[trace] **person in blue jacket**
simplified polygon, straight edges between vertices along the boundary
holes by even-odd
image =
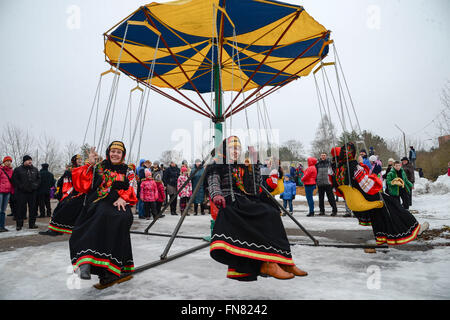
[[[372,166],[369,159],[367,155],[367,153],[365,149],[362,149],[360,152],[360,158],[358,160],[361,164],[361,162],[366,165],[369,169],[372,169]]]
[[[291,181],[290,178],[291,178],[289,174],[284,175],[284,192],[280,194],[280,198],[283,199],[283,207],[286,209],[289,204],[289,211],[292,215],[293,211],[293,199],[295,198],[296,192],[296,186],[295,182]]]

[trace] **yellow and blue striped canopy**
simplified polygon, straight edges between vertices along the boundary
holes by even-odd
[[[131,77],[141,82],[151,82],[152,86],[182,90],[196,90],[199,94],[213,91],[212,84],[213,65],[220,61],[220,78],[222,90],[243,92],[263,86],[268,87],[278,86],[309,74],[317,63],[328,54],[330,31],[315,20],[300,6],[267,0],[179,0],[165,3],[152,3],[141,7],[105,33],[105,50],[106,60],[112,65],[117,67],[120,59],[119,69]],[[148,78],[153,59],[155,64],[152,80]]]

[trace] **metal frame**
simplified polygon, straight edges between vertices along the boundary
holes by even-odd
[[[271,54],[276,48],[277,45],[292,26],[301,14],[302,9],[292,13],[292,18],[285,19],[282,24],[290,20],[289,25],[285,29],[274,44],[268,51],[262,61],[258,63],[256,68],[252,73],[236,96],[233,99],[225,110],[222,115],[215,114],[206,102],[178,60],[176,56],[170,48],[162,35],[160,37],[169,53],[173,57],[174,61],[184,75],[208,110],[204,109],[185,95],[177,88],[168,82],[161,76],[154,71],[154,75],[192,104],[191,106],[158,89],[124,70],[119,68],[124,73],[147,86],[152,90],[206,117],[219,122],[233,114],[241,111],[279,89],[294,80],[299,78],[298,74],[323,58],[319,56],[317,60],[293,74],[283,81],[252,100],[249,100],[270,83],[274,79],[285,71],[289,66],[302,57],[316,44],[330,34],[330,31],[325,32],[281,70],[265,83],[247,97],[240,103],[235,106],[233,106],[237,99],[244,91],[248,84]],[[224,7],[217,8],[221,12],[219,38],[220,52],[220,62],[222,65],[222,54],[224,42],[224,30],[223,26],[226,15],[225,6],[225,0],[224,1]],[[135,11],[136,12],[140,10],[144,13],[148,27],[157,28],[151,16],[153,16],[149,8],[144,6]],[[125,48],[122,49],[146,69],[150,68]],[[117,41],[112,36],[105,33],[105,44],[107,39],[118,45]],[[105,60],[113,66],[117,67],[116,64],[108,60],[105,55]],[[327,41],[322,47],[320,55],[324,48],[332,41]],[[219,110],[222,110],[222,101],[219,101]],[[165,27],[170,30],[170,26]],[[108,32],[113,29],[112,27]]]
[[[325,32],[309,46],[281,70],[237,105],[233,107],[233,104],[242,93],[264,63],[275,49],[278,44],[294,23],[299,17],[302,10],[297,10],[293,15],[292,19],[287,27],[282,33],[250,76],[218,120],[218,114],[214,114],[210,107],[206,102],[190,78],[162,35],[159,36],[169,53],[173,58],[176,64],[198,95],[209,111],[205,110],[155,72],[154,75],[192,104],[193,106],[179,100],[158,88],[140,79],[126,71],[115,63],[108,59],[105,53],[105,61],[136,80],[156,92],[198,113],[214,120],[219,121],[246,108],[289,83],[293,80],[299,78],[298,74],[315,63],[322,60],[321,54],[326,44],[325,42],[317,60],[293,74],[283,81],[260,95],[259,92],[291,65],[300,58],[304,56],[313,46],[330,34],[330,31]],[[153,226],[163,213],[177,197],[173,197],[164,207],[160,213],[145,230],[144,232],[130,231],[130,233],[137,234],[170,237],[170,238],[159,260],[136,267],[134,273],[141,272],[173,260],[209,246],[210,242],[201,237],[187,236],[177,235],[190,207],[205,178],[207,171],[208,163],[203,161],[204,170],[196,187],[174,230],[171,235],[159,233],[149,233],[148,230]],[[168,253],[175,239],[176,238],[184,238],[202,240],[207,242],[173,255],[168,257]],[[313,242],[313,244],[294,243],[290,245],[308,245],[319,246],[319,241],[312,236],[270,193],[264,186],[260,186],[264,193],[288,216],[293,220],[296,224]],[[146,27],[157,30],[156,26],[151,17],[151,12],[149,8],[143,6],[134,12],[106,32],[104,35],[105,44],[108,39],[120,47],[122,47],[112,36],[107,34],[116,26],[130,17],[140,9],[145,15],[146,19],[142,24]],[[224,0],[223,7],[220,7],[221,17],[219,39],[220,46],[219,69],[222,64],[224,39],[224,21],[226,13]],[[369,245],[365,246],[356,245],[324,244],[320,246],[325,246],[347,248],[373,248]],[[122,48],[125,52],[148,70],[151,68],[141,61],[134,55],[125,48]],[[196,168],[189,178],[177,192],[177,196],[185,186],[189,183],[200,168]],[[220,98],[218,110],[222,108],[222,102]],[[256,98],[250,100],[255,94]],[[150,23],[150,25],[144,25],[144,23]],[[287,18],[283,23],[288,22]],[[383,246],[376,246],[377,249]]]

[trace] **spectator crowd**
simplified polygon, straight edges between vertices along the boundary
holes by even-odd
[[[48,164],[44,163],[39,171],[33,164],[33,159],[25,154],[21,164],[14,169],[12,165],[13,159],[8,156],[4,157],[0,169],[0,232],[8,231],[5,227],[6,210],[9,203],[12,217],[16,222],[16,229],[21,230],[27,219],[29,229],[36,229],[36,217],[50,217],[52,213],[50,201],[57,189],[57,182],[53,174],[49,170]],[[176,215],[185,209],[197,185],[204,170],[202,163],[198,158],[191,166],[185,159],[180,166],[173,161],[166,167],[158,161],[153,162],[147,159],[141,159],[137,168],[132,164],[128,167],[136,173],[135,188],[139,201],[136,207],[136,213],[140,219],[153,219],[165,216],[161,212],[164,206],[170,207],[170,215]],[[284,173],[279,161],[276,166],[269,158],[261,166],[261,176],[263,181],[273,176],[284,181],[284,190],[280,195],[284,207],[293,213],[293,201],[298,193],[298,187],[303,188],[307,201],[309,210],[307,217],[315,216],[313,194],[318,193],[319,215],[325,215],[325,195],[331,208],[331,216],[337,216],[337,205],[338,197],[334,195],[333,184],[333,172],[336,167],[335,156],[332,151],[330,158],[326,153],[321,153],[319,159],[308,157],[306,169],[301,163],[290,165],[289,172]],[[377,175],[383,182],[385,192],[396,198],[406,210],[412,205],[412,192],[415,180],[414,175],[416,158],[416,152],[411,145],[409,155],[399,160],[389,159],[384,173],[381,161],[372,147],[368,153],[364,149],[360,151],[358,162],[367,166],[372,174]],[[207,189],[201,184],[192,202],[193,215],[205,215],[209,205]],[[344,216],[351,216],[349,209]],[[192,179],[188,179],[193,171]]]

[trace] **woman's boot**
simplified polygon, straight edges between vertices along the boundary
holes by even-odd
[[[271,276],[277,279],[283,280],[290,279],[294,278],[295,276],[293,273],[287,272],[282,269],[277,263],[271,262],[263,262],[260,271],[261,274]]]
[[[281,263],[280,267],[285,271],[293,274],[296,276],[307,276],[308,274],[308,273],[300,269],[297,266],[293,265],[295,266],[282,265]]]
[[[79,267],[80,271],[80,278],[84,280],[89,280],[91,279],[90,268],[90,264],[84,264]]]

